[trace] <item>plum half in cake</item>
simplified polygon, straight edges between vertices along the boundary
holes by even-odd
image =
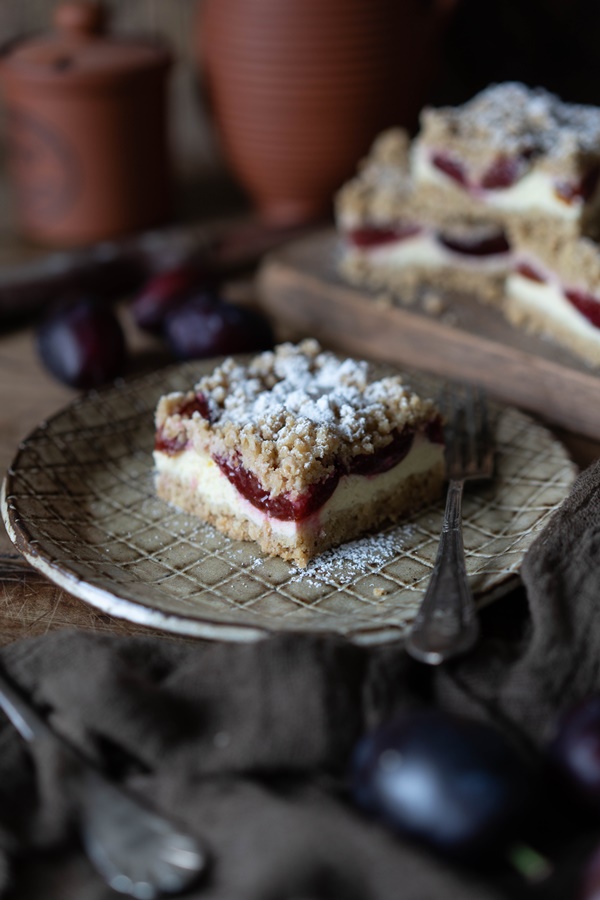
[[[284,344],[245,363],[229,358],[186,393],[172,393],[161,398],[157,407],[155,454],[156,487],[159,497],[205,520],[232,538],[255,540],[266,554],[283,558],[304,567],[312,557],[383,523],[410,513],[439,496],[445,475],[441,419],[433,403],[412,393],[397,373],[375,378],[366,362],[339,358],[321,349],[317,342],[308,339],[297,345]]]

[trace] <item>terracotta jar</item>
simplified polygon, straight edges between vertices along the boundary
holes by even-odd
[[[168,219],[170,204],[166,86],[171,60],[167,49],[157,41],[110,36],[105,33],[105,9],[100,3],[73,0],[57,7],[54,18],[55,32],[13,42],[0,56],[0,88],[4,102],[10,166],[16,195],[16,213],[22,234],[39,242],[63,245],[83,244],[156,225]]]
[[[413,126],[436,73],[442,36],[457,0],[200,0],[196,37],[197,56],[205,90],[227,161],[266,218],[286,225],[310,219],[329,211],[333,192],[353,171],[379,130],[392,125]]]

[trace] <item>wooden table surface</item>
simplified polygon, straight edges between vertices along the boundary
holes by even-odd
[[[128,635],[150,633],[150,629],[111,618],[62,591],[31,569],[17,553],[0,522],[0,645],[22,637],[40,635],[58,627],[74,626],[90,630]],[[41,365],[36,349],[34,323],[0,331],[0,471],[2,475],[11,462],[20,441],[43,420],[58,410],[76,396],[76,392],[56,381]],[[121,310],[122,319],[138,365],[160,365],[169,361],[158,344],[145,338],[132,326],[126,311]],[[566,445],[576,463],[582,468],[600,456],[600,445],[584,438],[554,429],[555,433]]]

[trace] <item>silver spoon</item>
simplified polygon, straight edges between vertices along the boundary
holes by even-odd
[[[58,735],[0,672],[0,706],[18,731],[29,743],[40,739],[54,741],[68,760],[70,784],[84,846],[92,863],[112,889],[141,900],[153,900],[167,894],[179,893],[191,885],[207,866],[207,854],[196,839],[110,781]]]

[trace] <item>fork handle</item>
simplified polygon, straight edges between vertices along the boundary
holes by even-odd
[[[468,582],[465,564],[462,531],[462,499],[464,480],[450,480],[439,546],[433,571],[418,614],[406,644],[407,651],[413,658],[431,665],[439,664],[470,649],[476,641],[479,633],[479,626],[473,597]]]

